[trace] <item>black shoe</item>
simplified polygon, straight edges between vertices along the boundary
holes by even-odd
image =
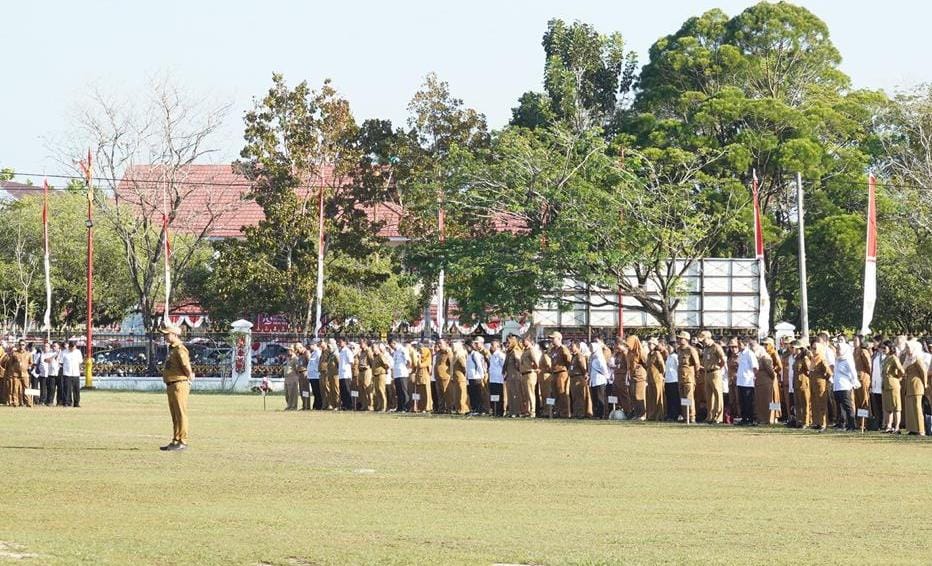
[[[180,443],[175,444],[173,448],[169,449],[172,451],[178,451],[185,450],[188,446],[184,443]]]
[[[168,445],[162,446],[160,448],[161,451],[166,451],[173,450],[175,445],[179,444],[175,441],[171,441]]]

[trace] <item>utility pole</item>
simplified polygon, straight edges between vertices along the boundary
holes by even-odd
[[[86,222],[87,232],[87,256],[86,289],[87,301],[86,306],[87,310],[85,372],[85,389],[93,389],[92,367],[93,363],[93,256],[93,202],[92,173],[92,158],[90,150],[88,150],[87,161],[83,164],[87,194],[87,218]]]
[[[797,172],[796,183],[797,189],[798,241],[799,272],[800,280],[800,312],[801,336],[804,343],[809,341],[808,303],[805,240],[804,195],[801,173]]]

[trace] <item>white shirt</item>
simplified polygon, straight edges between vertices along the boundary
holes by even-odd
[[[678,368],[679,364],[678,355],[674,350],[668,356],[665,362],[664,377],[664,383],[678,383]]]
[[[467,366],[467,380],[479,380],[483,378],[485,374],[485,363],[483,355],[478,351],[474,350],[468,355]]]
[[[410,372],[408,365],[411,361],[406,348],[400,345],[395,348],[392,355],[393,365],[392,371],[394,378],[405,378],[409,376]]]
[[[60,353],[53,350],[43,354],[47,368],[47,376],[57,377],[59,373],[61,356]]]
[[[43,359],[46,354],[45,352],[38,352],[33,355],[33,362],[35,375],[38,377],[47,377],[47,367]]]
[[[882,369],[885,356],[882,352],[878,352],[872,357],[871,368],[871,393],[876,394],[882,394]]]
[[[589,361],[589,384],[592,388],[608,384],[609,370],[602,354],[601,347],[599,347],[592,354]]]
[[[854,360],[850,349],[847,345],[843,345],[835,361],[833,391],[847,391],[861,387],[856,373]]]
[[[352,364],[355,357],[355,354],[351,348],[347,345],[340,350],[338,368],[338,376],[340,380],[348,379],[352,379]]]
[[[311,348],[307,364],[307,374],[309,380],[320,380],[319,365],[321,354],[320,349],[315,348]]]
[[[62,361],[63,375],[69,377],[80,377],[81,367],[83,360],[83,356],[80,350],[77,347],[73,350],[66,350],[62,352]]]
[[[503,350],[499,349],[491,354],[490,359],[489,376],[490,374],[490,383],[495,383],[500,384],[504,383],[503,372],[503,368],[505,360],[505,355]]]
[[[722,384],[722,393],[727,394],[730,392],[729,385],[730,380],[727,374],[727,361],[725,366],[723,369],[723,379],[721,380]]]
[[[787,359],[787,373],[789,382],[788,383],[788,393],[794,393],[795,369],[795,354],[791,354]]]
[[[755,353],[747,346],[739,356],[738,366],[736,380],[736,385],[740,387],[754,387],[755,381],[755,370],[759,369],[759,362]]]

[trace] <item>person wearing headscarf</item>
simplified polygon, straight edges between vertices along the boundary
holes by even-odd
[[[307,376],[313,400],[312,406],[313,410],[320,410],[324,408],[325,401],[323,392],[321,386],[321,373],[320,369],[321,351],[320,345],[315,338],[307,349]]]
[[[688,332],[682,331],[677,335],[678,343],[677,351],[679,363],[678,379],[679,383],[679,399],[688,401],[687,405],[681,405],[685,424],[695,423],[696,412],[694,392],[696,381],[696,372],[701,365],[701,361],[698,352],[690,343],[691,336]]]
[[[449,412],[454,414],[465,415],[469,413],[467,373],[467,353],[462,341],[455,341],[452,348],[451,365],[451,378],[449,386]]]
[[[601,340],[597,339],[591,343],[591,353],[589,357],[589,393],[593,408],[593,417],[600,419],[607,417],[606,404],[606,387],[608,382],[609,374],[608,366],[604,356],[604,347]]]
[[[636,335],[629,335],[626,339],[626,345],[628,352],[626,358],[630,386],[629,390],[631,411],[628,417],[632,420],[645,420],[647,411],[646,403],[647,397],[647,354],[644,350],[641,340]]]
[[[474,340],[471,344],[471,348],[467,355],[466,375],[467,379],[467,392],[469,399],[469,406],[472,415],[484,414],[484,410],[482,402],[482,383],[486,373],[486,364],[482,349],[482,345],[478,340]]]
[[[521,388],[522,384],[521,375],[521,360],[524,350],[516,335],[512,334],[507,337],[506,352],[506,356],[504,368],[505,384],[507,399],[506,412],[509,417],[513,418],[517,418],[521,416]]]
[[[771,404],[779,404],[779,377],[782,373],[782,364],[776,351],[774,340],[766,337],[763,348],[759,348],[757,353],[759,366],[757,378],[755,382],[755,411],[759,423],[766,424],[777,424],[779,410],[770,410]]]
[[[723,349],[713,340],[710,332],[706,330],[699,333],[699,341],[703,347],[701,358],[701,362],[704,369],[707,405],[707,415],[706,422],[710,424],[719,424],[723,422],[724,415],[723,372],[727,362]]]
[[[906,396],[905,413],[906,427],[909,435],[926,435],[922,404],[922,400],[928,386],[928,369],[925,362],[921,344],[915,340],[909,340],[906,345],[905,374],[905,382]]]
[[[870,415],[871,367],[871,354],[870,343],[866,341],[860,336],[855,336],[853,354],[857,378],[861,386],[854,390],[854,407],[856,411],[859,410],[866,411]],[[864,417],[858,417],[857,419],[860,430],[865,430],[868,418]]]
[[[860,381],[858,377],[852,348],[842,336],[837,339],[837,347],[833,386],[833,394],[838,411],[838,415],[835,428],[852,431],[856,429],[855,410],[853,391],[861,387]]]
[[[592,412],[590,394],[588,384],[588,361],[591,353],[584,342],[573,342],[570,348],[572,355],[569,371],[570,385],[570,394],[572,405],[572,416],[577,419],[592,417]]]
[[[573,355],[569,348],[563,344],[562,334],[558,332],[552,332],[549,337],[551,341],[550,355],[554,397],[556,401],[555,412],[557,417],[569,418],[571,414],[571,403],[569,369],[572,363]]]
[[[498,340],[493,340],[490,346],[489,369],[489,389],[491,408],[490,410],[493,416],[504,416],[505,396],[504,386],[505,376],[505,364],[507,357]],[[491,400],[494,395],[498,399],[494,401]]]
[[[679,400],[679,360],[675,342],[670,342],[667,349],[668,353],[664,365],[664,396],[666,412],[664,420],[670,422],[676,422],[681,412]]]
[[[288,357],[284,367],[284,389],[286,405],[285,410],[290,411],[297,410],[300,386],[299,380],[300,376],[298,370],[298,361],[299,355],[294,345],[288,347]]]
[[[882,370],[882,400],[884,416],[883,427],[884,432],[899,434],[902,410],[902,399],[901,394],[902,380],[905,376],[905,368],[895,352],[895,348],[892,342],[886,341],[883,346],[885,353]]]
[[[662,421],[664,417],[664,383],[665,357],[665,348],[663,343],[652,337],[648,342],[651,349],[647,361],[648,374],[646,396],[647,419],[653,421]]]
[[[306,347],[301,342],[295,342],[294,347],[297,354],[297,369],[299,377],[299,393],[301,401],[301,411],[311,410],[311,390],[308,378],[308,367],[309,353]]]
[[[447,340],[440,338],[435,347],[433,374],[433,385],[437,402],[434,407],[434,412],[438,414],[447,414],[454,411],[453,392],[451,388],[452,384],[452,370],[453,354]]]
[[[729,393],[727,397],[726,422],[733,423],[737,422],[741,417],[738,386],[737,382],[739,362],[739,357],[741,349],[737,337],[733,337],[728,340],[725,350],[727,359],[726,368],[726,378],[728,382]]]
[[[627,359],[628,349],[624,341],[620,340],[614,347],[614,351],[611,357],[610,368],[612,372],[612,388],[620,406],[625,415],[631,415],[631,399]]]

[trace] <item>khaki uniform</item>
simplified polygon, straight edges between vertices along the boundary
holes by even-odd
[[[166,385],[169,407],[173,424],[173,442],[187,443],[188,433],[188,423],[187,408],[190,389],[190,378],[192,374],[189,353],[186,347],[180,343],[170,347],[163,371],[163,380]]]
[[[773,424],[777,423],[778,411],[770,411],[770,403],[779,403],[779,385],[778,376],[782,371],[782,365],[775,363],[775,358],[768,353],[759,359],[759,369],[755,385],[755,412],[759,423],[766,424]]]
[[[300,391],[300,376],[298,368],[298,356],[293,354],[289,358],[285,366],[284,384],[286,405],[286,410],[297,410]]]
[[[555,406],[555,412],[558,417],[567,418],[571,415],[569,378],[568,371],[571,364],[572,355],[569,349],[562,344],[561,346],[552,348],[550,353],[553,395],[556,399]]]
[[[5,371],[7,356],[6,352],[0,347],[0,405],[10,405],[10,389],[9,380],[6,378]]]
[[[414,402],[415,412],[430,412],[434,409],[430,391],[432,363],[432,353],[429,347],[421,346],[419,353],[419,361],[414,376],[414,392],[419,395],[419,400]]]
[[[824,428],[827,426],[827,406],[829,386],[829,379],[833,373],[825,358],[817,351],[811,354],[810,380],[812,419],[813,427]]]
[[[855,367],[859,381],[861,386],[853,391],[854,396],[855,412],[859,409],[864,409],[870,411],[871,373],[871,354],[869,349],[861,347],[854,350]],[[861,429],[865,429],[867,419],[863,417],[857,419]],[[874,416],[879,418],[879,414]]]
[[[615,367],[613,373],[613,387],[623,412],[628,416],[631,412],[631,399],[630,388],[628,382],[628,367],[626,354],[619,352],[614,354]]]
[[[909,432],[925,435],[926,433],[921,401],[928,387],[927,378],[927,369],[921,361],[917,361],[905,368],[905,388],[906,392],[905,415],[906,427]]]
[[[798,425],[802,427],[807,427],[811,425],[811,382],[810,378],[811,364],[811,357],[807,354],[797,354],[794,363],[794,400],[796,420]]]
[[[901,385],[901,381],[905,375],[905,370],[901,362],[897,356],[890,355],[885,358],[882,370],[882,397],[883,411],[886,413],[896,413],[902,411]]]
[[[678,369],[679,389],[681,399],[689,399],[691,403],[688,407],[683,407],[682,412],[684,417],[684,421],[688,423],[695,423],[696,408],[694,395],[695,385],[695,378],[696,372],[701,365],[701,361],[698,352],[694,347],[688,345],[684,347],[678,347],[677,351],[679,363]]]
[[[729,354],[727,361],[729,388],[729,402],[732,422],[741,417],[740,403],[737,385],[738,355],[733,354]]]
[[[321,357],[321,367],[324,367],[324,360],[327,360],[326,369],[326,373],[321,369],[321,382],[326,381],[327,385],[327,404],[333,409],[341,407],[340,399],[339,376],[339,361],[336,352],[328,348],[327,352]],[[326,374],[326,379],[323,378]]]
[[[647,370],[645,366],[647,361],[647,355],[642,351],[636,352],[630,348],[626,357],[626,365],[628,370],[629,392],[630,418],[645,419],[647,412]]]
[[[647,407],[647,419],[654,421],[662,421],[665,416],[664,393],[664,379],[665,361],[662,353],[655,349],[650,354],[648,358]]]
[[[451,389],[451,379],[452,353],[449,349],[439,349],[435,355],[434,376],[436,381],[434,382],[437,389],[437,396],[438,406],[434,408],[436,413],[446,414],[452,412],[454,408],[453,393]]]
[[[452,355],[452,368],[450,385],[449,404],[449,412],[464,415],[469,413],[469,409],[466,370],[467,358],[465,353]]]
[[[387,411],[390,407],[385,380],[391,364],[391,360],[385,352],[380,355],[372,355],[373,397],[373,407],[375,411]]]
[[[367,346],[361,348],[359,354],[355,357],[358,362],[359,382],[359,399],[362,410],[370,411],[374,409],[374,390],[372,366],[373,362],[373,356],[371,348]]]
[[[724,351],[719,344],[713,342],[712,344],[704,347],[701,361],[705,376],[705,397],[707,401],[707,423],[722,423],[724,418],[723,372],[722,372],[727,363]]]
[[[6,362],[4,374],[9,388],[9,404],[12,406],[18,406],[23,405],[29,407],[33,407],[33,401],[31,396],[25,395],[25,389],[29,388],[30,380],[29,371],[32,365],[32,354],[28,351],[21,352],[14,350],[3,360]]]
[[[548,407],[547,402],[547,398],[555,398],[553,387],[552,365],[549,353],[543,352],[539,361],[538,384],[539,395],[537,397],[537,407],[540,412],[546,412]]]
[[[506,349],[506,356],[504,366],[504,375],[506,391],[507,403],[506,411],[508,415],[521,416],[521,403],[520,399],[521,391],[521,383],[520,360],[524,350],[520,344],[516,344],[512,347],[509,345]]]
[[[536,416],[536,392],[538,377],[539,362],[534,348],[530,347],[523,350],[519,362],[520,379],[519,384],[518,400],[521,416],[528,416],[532,418]]]
[[[575,353],[572,357],[569,369],[570,385],[570,395],[572,403],[572,416],[576,418],[588,418],[592,417],[592,410],[590,392],[588,385],[588,360],[580,353]]]

